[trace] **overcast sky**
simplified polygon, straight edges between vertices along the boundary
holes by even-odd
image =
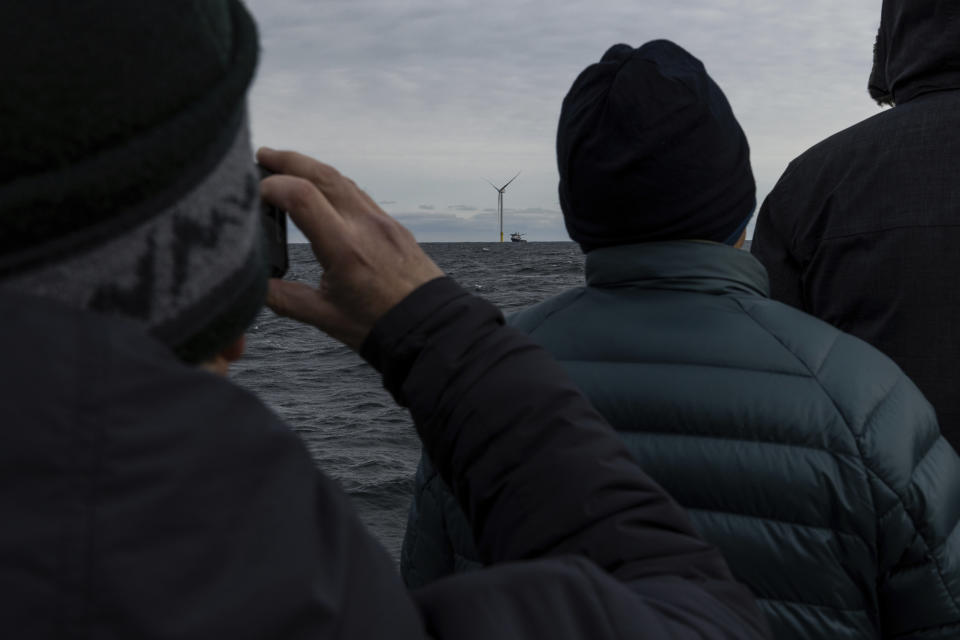
[[[760,201],[791,159],[818,140],[880,110],[865,92],[881,0],[637,0],[582,2],[549,1],[301,0],[246,0],[261,29],[262,58],[250,101],[254,144],[297,149],[333,165],[358,182],[382,207],[409,227],[420,241],[496,241],[496,193],[484,180],[502,184],[519,171],[523,172],[505,193],[505,232],[523,231],[529,240],[567,240],[556,194],[555,132],[561,101],[577,74],[616,42],[638,45],[656,38],[670,38],[701,59],[726,94],[749,139]]]

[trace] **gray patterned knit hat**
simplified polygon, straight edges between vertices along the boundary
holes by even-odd
[[[0,288],[50,298],[75,306],[134,319],[190,362],[207,359],[237,337],[254,318],[265,298],[266,276],[261,258],[258,185],[249,138],[245,100],[257,61],[257,36],[252,18],[238,0],[166,0],[157,3],[119,2],[113,0],[46,0],[41,3],[3,3],[0,7],[0,75],[6,84],[0,95]]]

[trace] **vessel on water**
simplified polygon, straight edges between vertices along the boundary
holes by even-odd
[[[515,232],[510,235],[511,242],[518,242],[525,243],[528,241],[522,237],[526,234]]]

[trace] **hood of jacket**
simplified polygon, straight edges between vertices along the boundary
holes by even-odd
[[[901,104],[925,93],[960,88],[960,4],[955,0],[883,0],[881,20],[874,48],[874,62],[868,85],[870,96],[879,103]]]

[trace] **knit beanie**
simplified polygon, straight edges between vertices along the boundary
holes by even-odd
[[[578,76],[563,102],[557,134],[557,155],[560,178],[559,198],[569,236],[586,252],[599,247],[650,241],[697,239],[734,244],[749,220],[755,205],[755,184],[750,165],[748,142],[725,97],[699,60],[672,42],[657,39],[636,49],[624,44],[615,45]]]
[[[266,276],[261,257],[258,184],[248,132],[245,98],[256,66],[258,47],[254,21],[238,0],[166,0],[151,3],[108,0],[48,0],[0,3],[0,75],[4,85],[0,95],[0,288],[55,299],[74,306],[133,319],[189,362],[209,358],[241,334],[259,311],[265,298]]]

